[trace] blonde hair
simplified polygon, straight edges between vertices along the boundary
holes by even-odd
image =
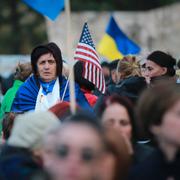
[[[140,64],[137,61],[135,56],[124,56],[126,57],[122,57],[124,58],[118,62],[117,68],[117,72],[121,73],[122,77],[122,78],[126,78],[132,76],[141,76]]]

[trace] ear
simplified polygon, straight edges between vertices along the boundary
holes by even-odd
[[[167,73],[167,68],[166,67],[162,67],[162,69],[163,75]]]

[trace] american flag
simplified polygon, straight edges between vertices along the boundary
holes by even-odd
[[[74,57],[75,60],[83,61],[84,63],[83,77],[94,84],[100,92],[101,91],[104,95],[105,91],[105,81],[101,66],[99,60],[96,50],[91,37],[88,27],[87,23],[85,23],[83,29],[80,39],[80,40],[76,49]]]

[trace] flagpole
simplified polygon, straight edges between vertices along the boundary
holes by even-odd
[[[67,33],[67,56],[70,67],[69,77],[70,87],[70,104],[71,112],[74,114],[76,110],[75,96],[74,83],[74,75],[73,66],[74,62],[73,64],[72,52],[71,54],[72,50],[72,45],[71,28],[71,13],[70,4],[70,0],[65,0],[65,9],[66,17]]]

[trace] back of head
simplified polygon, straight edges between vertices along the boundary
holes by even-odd
[[[64,123],[71,123],[80,124],[84,124],[91,127],[97,131],[98,133],[102,133],[103,131],[103,129],[99,121],[95,115],[90,112],[81,110],[77,112],[76,113],[76,114],[69,116],[66,120],[65,118]]]
[[[132,56],[134,57],[129,56],[125,56],[124,58],[123,56],[123,59],[119,61],[117,68],[117,70],[120,74],[121,72],[121,77],[124,78],[126,78],[132,76],[141,76],[140,64],[137,62],[136,57]]]
[[[37,77],[38,75],[37,64],[38,58],[39,60],[39,57],[45,54],[51,53],[53,56],[56,62],[56,74],[58,75],[62,75],[62,64],[63,62],[60,48],[53,42],[50,42],[50,43],[42,45],[40,45],[34,48],[31,53],[31,63],[33,72]]]
[[[54,126],[58,126],[60,122],[59,121],[58,119],[53,113],[49,112],[29,112],[24,114],[23,114],[16,117],[10,138],[8,140],[8,144],[14,146],[26,148],[33,150],[40,148],[41,148],[42,144],[43,136],[45,133],[49,128],[53,128]]]
[[[32,70],[31,63],[27,62],[29,63],[19,63],[16,68],[16,71],[14,75],[14,79],[17,80],[25,81],[30,75],[32,72]]]
[[[147,60],[153,61],[155,63],[162,67],[166,67],[167,69],[167,73],[165,74],[169,76],[173,76],[175,75],[175,71],[176,59],[174,58],[170,55],[164,52],[160,51],[156,51],[152,52],[152,53],[148,55]]]
[[[112,71],[117,69],[118,62],[121,60],[118,59],[113,60],[109,65],[110,69],[110,71]]]
[[[101,67],[104,68],[102,67],[110,68],[109,63],[105,61],[101,63]]]

